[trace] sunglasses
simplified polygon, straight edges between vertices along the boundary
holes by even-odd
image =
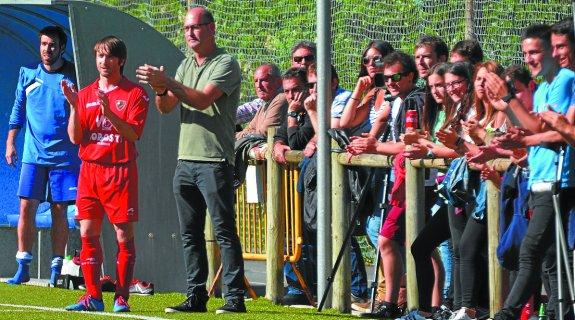
[[[308,85],[308,89],[314,89],[317,83],[318,82],[308,82],[307,87]]]
[[[304,59],[309,62],[310,61],[315,61],[315,56],[313,55],[308,55],[306,56],[294,56],[293,59],[296,63],[301,63]]]
[[[449,83],[445,83],[445,88],[458,88],[467,80],[462,80],[464,79],[460,80],[453,81]]]
[[[370,57],[367,56],[362,58],[362,61],[363,65],[368,65],[371,63],[379,62],[382,60],[382,56],[381,55],[378,55]]]
[[[409,73],[407,72],[399,72],[401,73],[397,73],[390,75],[383,75],[383,79],[384,83],[388,82],[388,80],[391,80],[392,82],[396,82],[400,81],[402,77],[407,75]]]

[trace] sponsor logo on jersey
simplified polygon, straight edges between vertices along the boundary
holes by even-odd
[[[113,126],[111,122],[108,118],[103,115],[97,115],[96,118],[96,125],[99,129],[100,128],[105,131],[111,131]]]
[[[122,110],[127,104],[128,103],[124,100],[116,100],[116,103],[115,104],[118,110]]]
[[[97,102],[90,102],[86,104],[86,109],[93,107],[99,106],[100,104],[100,103],[96,101]]]
[[[95,141],[100,145],[110,145],[111,142],[119,143],[122,141],[122,137],[118,134],[109,133],[98,133],[94,132],[90,134],[90,139],[91,141]]]

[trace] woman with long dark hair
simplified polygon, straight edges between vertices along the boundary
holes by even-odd
[[[383,58],[395,50],[389,42],[380,40],[372,40],[363,52],[358,79],[356,85],[340,119],[340,127],[350,129],[352,135],[359,135],[370,131],[372,125],[377,118],[378,112],[384,101],[385,93],[384,89],[376,86],[375,80],[376,74],[383,72]]]

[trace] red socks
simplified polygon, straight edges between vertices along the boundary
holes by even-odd
[[[127,301],[129,294],[129,289],[133,277],[134,267],[136,257],[135,250],[134,240],[133,238],[125,242],[118,242],[117,264],[116,269],[116,296],[123,296]]]
[[[101,266],[103,259],[101,246],[99,240],[99,236],[94,236],[92,237],[81,237],[82,247],[80,254],[81,266],[86,288],[86,292],[93,298],[102,300],[102,294],[100,284],[100,278]]]

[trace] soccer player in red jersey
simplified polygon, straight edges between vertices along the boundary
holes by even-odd
[[[138,219],[138,179],[136,162],[137,152],[134,142],[141,137],[147,115],[149,99],[144,89],[123,76],[123,68],[127,55],[127,50],[123,41],[115,36],[108,36],[98,41],[94,47],[97,68],[100,76],[96,81],[76,93],[63,81],[62,90],[72,106],[68,126],[68,133],[72,142],[79,145],[79,156],[82,161],[78,186],[77,204],[82,246],[80,257],[87,293],[75,304],[69,305],[65,310],[74,311],[102,311],[104,307],[99,280],[102,260],[102,249],[99,241],[104,214],[114,226],[118,246],[116,280],[116,293],[114,299],[114,312],[123,312],[130,311],[127,301],[135,262],[134,224]]]

